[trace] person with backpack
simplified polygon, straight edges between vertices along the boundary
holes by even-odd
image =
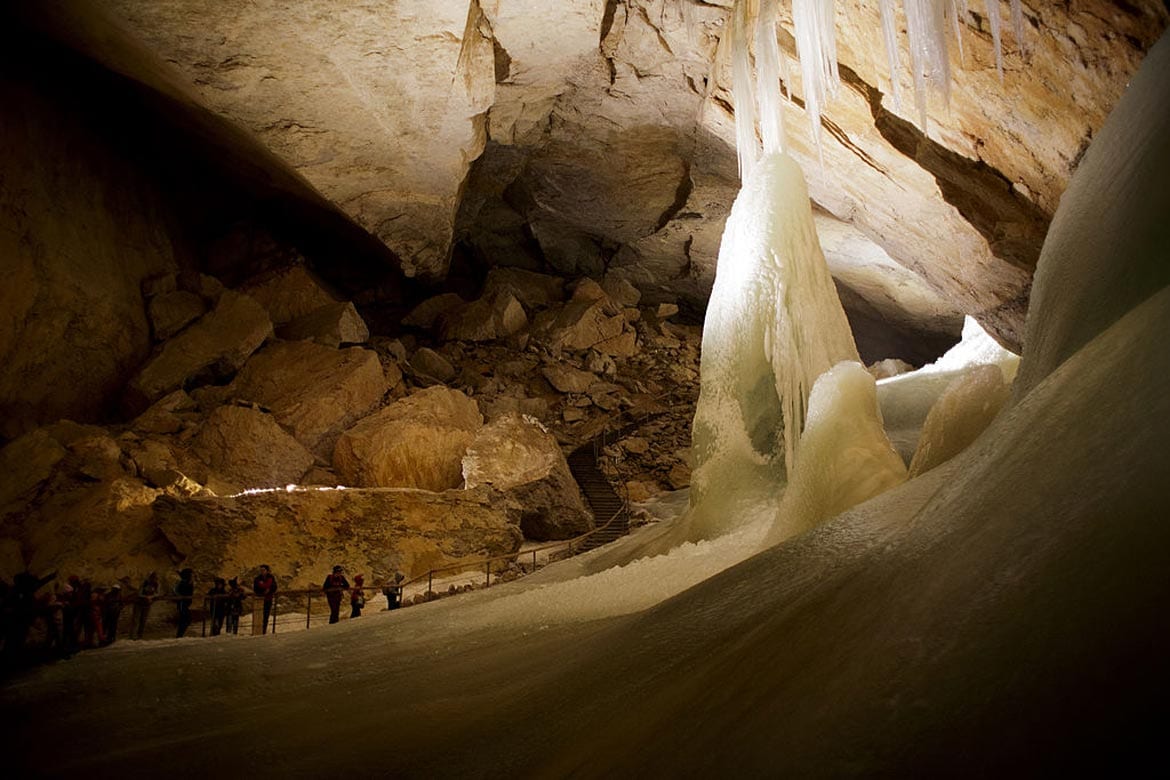
[[[268,565],[261,565],[259,574],[254,578],[253,590],[256,595],[262,598],[263,608],[263,614],[262,635],[267,633],[270,618],[277,589],[277,583]]]
[[[330,608],[330,615],[329,624],[338,623],[340,606],[343,594],[350,586],[344,575],[342,566],[334,565],[331,574],[326,577],[322,587]]]

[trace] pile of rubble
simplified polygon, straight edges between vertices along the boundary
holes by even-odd
[[[128,383],[122,400],[128,423],[103,427],[62,421],[27,433],[0,450],[0,468],[8,475],[0,492],[0,574],[57,569],[108,580],[191,566],[205,576],[247,576],[260,562],[272,565],[286,587],[311,586],[337,561],[376,580],[401,570],[411,575],[466,558],[515,552],[523,540],[566,539],[591,529],[593,521],[566,463],[565,453],[607,431],[624,428],[624,438],[606,442],[602,468],[636,500],[687,484],[689,424],[698,385],[699,328],[671,324],[672,306],[639,307],[637,290],[620,279],[565,281],[512,268],[492,271],[476,301],[446,294],[424,301],[405,318],[396,337],[371,334],[353,303],[337,300],[304,265],[293,265],[228,290],[213,277],[192,273],[151,279],[142,290],[157,347]]]

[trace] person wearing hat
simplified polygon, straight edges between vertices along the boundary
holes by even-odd
[[[329,624],[338,623],[340,606],[343,594],[350,586],[344,575],[343,567],[335,564],[331,574],[326,577],[322,587],[325,593],[330,609],[330,615]]]

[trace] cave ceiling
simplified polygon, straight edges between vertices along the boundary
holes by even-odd
[[[397,254],[407,275],[439,280],[459,257],[461,267],[514,265],[566,274],[620,274],[642,289],[648,300],[671,300],[700,311],[712,284],[722,225],[738,188],[727,40],[731,0],[384,0],[221,3],[210,0],[109,0],[111,19],[165,63],[203,106],[247,130],[328,199]],[[961,53],[952,45],[953,78],[949,106],[932,97],[928,131],[918,127],[903,35],[900,107],[893,102],[876,0],[848,0],[837,4],[838,53],[843,87],[824,112],[821,154],[813,145],[801,93],[789,5],[782,4],[779,36],[791,98],[784,106],[788,148],[805,172],[837,283],[872,314],[932,334],[957,332],[962,313],[973,314],[1006,345],[1019,349],[1032,274],[1049,220],[1080,157],[1168,18],[1161,1],[1026,3],[1024,47],[1005,29],[1003,81],[997,74],[989,22],[973,3],[963,18]]]

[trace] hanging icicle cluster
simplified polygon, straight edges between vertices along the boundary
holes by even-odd
[[[784,62],[780,55],[776,36],[777,0],[735,0],[732,23],[733,96],[735,103],[736,135],[741,179],[745,179],[762,152],[755,128],[758,118],[764,153],[781,151],[785,145],[782,119],[781,90]],[[946,30],[948,18],[962,58],[961,26],[968,13],[967,0],[902,0],[917,110],[922,131],[926,132],[928,92],[934,92],[945,104],[949,103],[950,69]],[[835,33],[834,0],[792,0],[794,34],[802,75],[805,109],[811,125],[811,137],[821,153],[821,113],[839,88]],[[878,0],[894,109],[901,110],[897,0]],[[984,0],[994,45],[997,71],[1003,79],[1002,28],[999,0]],[[1009,0],[1012,24],[1018,45],[1023,51],[1024,21],[1021,0]],[[753,81],[753,50],[756,77]]]

